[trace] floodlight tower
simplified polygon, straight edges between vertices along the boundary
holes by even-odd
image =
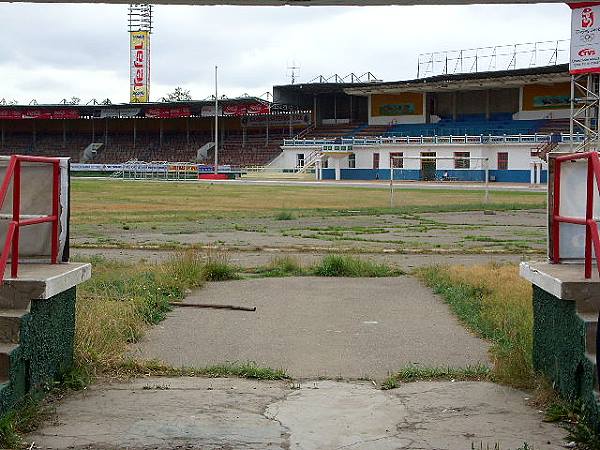
[[[130,4],[128,11],[128,29],[130,37],[130,102],[134,103],[141,102],[149,102],[150,98],[150,36],[153,28],[152,21],[153,17],[151,4]]]

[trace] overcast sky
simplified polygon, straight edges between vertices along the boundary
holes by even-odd
[[[370,71],[380,78],[390,81],[416,77],[417,57],[421,52],[569,38],[570,9],[564,4],[539,5],[382,7],[214,7],[156,6],[152,41],[152,100],[156,100],[178,86],[189,89],[194,99],[202,99],[212,94],[214,64],[220,67],[220,92],[232,97],[243,94],[260,96],[277,84],[287,84],[290,80],[288,66],[295,62],[299,67],[299,82],[307,82],[318,75],[361,73]],[[27,103],[34,98],[41,103],[54,103],[72,96],[80,97],[84,103],[91,99],[109,98],[115,103],[128,101],[128,62],[127,5],[1,4],[0,8],[0,98]]]

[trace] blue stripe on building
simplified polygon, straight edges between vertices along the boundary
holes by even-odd
[[[340,174],[342,180],[390,180],[390,169],[341,169]],[[462,181],[481,182],[485,181],[485,170],[472,170],[464,169],[462,170],[436,170],[436,178],[441,181],[446,175],[450,180]],[[489,170],[490,181],[495,182],[529,183],[531,180],[531,175],[530,170]],[[394,169],[394,180],[402,181],[403,180],[417,181],[422,179],[422,171],[417,169]],[[322,169],[322,175],[324,180],[335,180],[335,170],[330,168]],[[541,183],[547,183],[547,170],[542,170],[541,177]]]

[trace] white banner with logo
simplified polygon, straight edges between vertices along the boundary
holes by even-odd
[[[570,65],[570,74],[600,73],[600,4],[592,2],[587,2],[583,3],[571,3],[572,11]]]

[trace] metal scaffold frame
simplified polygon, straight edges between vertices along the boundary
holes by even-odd
[[[571,78],[571,102],[570,125],[570,134],[583,131],[584,137],[583,141],[577,144],[571,140],[570,152],[581,152],[598,151],[600,147],[600,121],[598,120],[600,107],[600,74],[590,73],[591,74],[573,75]]]

